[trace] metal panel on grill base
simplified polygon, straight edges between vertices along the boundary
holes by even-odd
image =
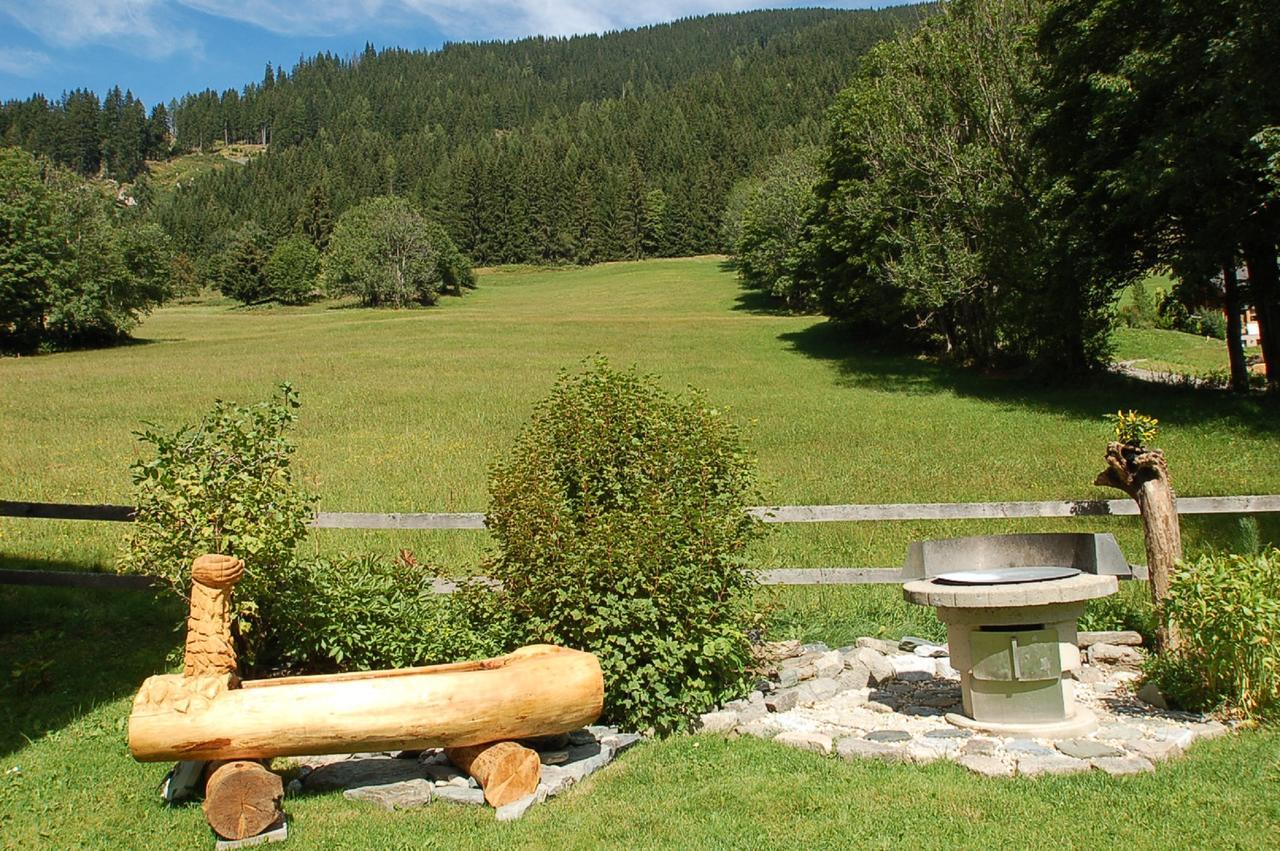
[[[1061,678],[1062,670],[1058,631],[1054,629],[1015,631],[990,631],[978,629],[969,633],[973,665],[969,678],[970,694],[969,709],[976,720],[1004,723],[1021,723],[1067,718],[1067,707]]]

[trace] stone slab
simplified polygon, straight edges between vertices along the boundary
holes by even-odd
[[[772,740],[787,746],[822,754],[831,754],[833,747],[833,742],[831,736],[815,732],[811,733],[792,731],[781,732]]]
[[[1154,770],[1153,764],[1143,757],[1135,756],[1111,757],[1103,757],[1090,760],[1092,766],[1113,776],[1122,776],[1150,772]]]
[[[388,812],[414,808],[430,803],[435,793],[433,785],[430,781],[423,779],[414,779],[391,784],[359,787],[344,790],[343,795],[345,799],[368,802]]]
[[[738,716],[736,712],[722,710],[703,714],[700,718],[702,731],[710,733],[726,733],[732,730],[738,723]]]
[[[545,800],[547,794],[540,785],[538,790],[517,800],[496,808],[495,817],[497,821],[513,821],[519,819],[535,804]]]
[[[267,830],[255,836],[237,840],[218,839],[215,843],[215,851],[233,851],[237,849],[286,841],[288,837],[288,825],[287,818],[282,814],[278,820]]]
[[[1048,774],[1054,775],[1073,774],[1088,771],[1092,768],[1090,761],[1052,753],[1048,755],[1026,755],[1018,757],[1016,768],[1018,774],[1022,776],[1034,777]]]
[[[1077,647],[1086,648],[1099,643],[1103,643],[1121,646],[1141,646],[1143,642],[1142,636],[1134,631],[1079,631],[1077,635]]]
[[[875,730],[866,734],[864,738],[870,741],[884,743],[909,741],[913,736],[908,732],[903,730]]]
[[[966,753],[962,753],[954,759],[956,763],[975,773],[993,777],[1012,777],[1014,773],[1014,767],[991,755]]]
[[[484,792],[477,788],[462,788],[450,786],[436,787],[434,793],[437,799],[454,803],[468,805],[485,805]]]
[[[890,761],[906,761],[910,760],[910,754],[902,746],[853,737],[848,737],[840,740],[836,745],[836,753],[842,758],[848,760],[860,758],[875,758]]]
[[[797,706],[799,699],[799,694],[795,687],[781,689],[765,698],[765,705],[769,712],[781,713],[789,711]]]
[[[1111,745],[1094,740],[1077,738],[1061,741],[1056,744],[1057,749],[1066,756],[1084,760],[1107,757],[1119,757],[1124,755],[1124,751]]]

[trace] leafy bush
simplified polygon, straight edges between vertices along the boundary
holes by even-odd
[[[365,670],[423,665],[497,655],[509,647],[510,624],[496,597],[487,587],[468,585],[451,595],[432,593],[432,578],[417,564],[391,563],[369,556],[303,561],[282,593],[279,609],[289,614],[287,628],[275,636],[276,657],[291,670],[318,672],[346,669]]]
[[[1250,717],[1280,715],[1280,550],[1272,549],[1255,556],[1209,555],[1176,568],[1164,607],[1166,621],[1179,629],[1182,645],[1176,654],[1153,664],[1147,673],[1167,695],[1188,708],[1203,709],[1221,705]]]
[[[305,536],[316,499],[297,484],[289,467],[294,447],[285,434],[296,418],[298,396],[287,383],[273,399],[248,407],[218,400],[212,412],[197,425],[168,433],[149,427],[136,435],[154,450],[154,457],[132,465],[137,520],[120,560],[121,570],[160,576],[185,600],[189,589],[191,560],[205,553],[222,553],[244,559],[246,575],[234,592],[233,621],[239,659],[247,672],[268,670],[277,663],[279,634],[291,615],[282,608],[287,589],[297,580],[296,546]]]
[[[226,248],[219,257],[217,275],[219,289],[223,294],[244,304],[252,304],[271,298],[266,269],[271,252],[269,235],[255,222],[249,221],[241,225],[232,236]]]
[[[270,296],[286,304],[303,304],[311,297],[316,288],[320,269],[320,253],[308,238],[300,234],[294,234],[278,242],[266,263],[264,272]]]
[[[1196,333],[1203,336],[1221,340],[1225,340],[1227,335],[1226,317],[1222,312],[1214,310],[1204,310],[1195,314],[1191,317]]]
[[[331,295],[357,295],[365,306],[387,305],[400,308],[412,302],[431,305],[444,290],[460,294],[462,287],[474,287],[474,278],[469,264],[440,224],[425,218],[403,198],[376,196],[347,211],[339,218],[331,236],[323,262],[323,279]]]
[[[697,392],[681,399],[664,392],[651,377],[613,370],[603,359],[577,375],[562,374],[551,393],[538,406],[509,456],[494,468],[488,523],[500,549],[489,573],[504,584],[503,603],[528,640],[556,642],[598,654],[606,680],[605,713],[612,722],[664,732],[686,728],[696,714],[742,692],[749,656],[750,594],[756,579],[744,570],[744,549],[758,535],[758,523],[743,512],[754,487],[753,465],[744,454],[738,430]]]
[[[1088,601],[1078,624],[1080,630],[1092,631],[1130,630],[1140,632],[1149,643],[1155,637],[1155,619],[1149,592],[1141,583],[1122,583],[1118,592],[1109,596]]]

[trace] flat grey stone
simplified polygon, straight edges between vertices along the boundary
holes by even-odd
[[[765,698],[765,704],[769,712],[785,712],[795,708],[799,700],[799,694],[796,687],[782,689],[770,695]]]
[[[560,765],[569,761],[569,754],[568,750],[555,750],[553,751],[544,751],[539,754],[541,764],[546,765]]]
[[[418,807],[429,803],[433,797],[433,786],[430,781],[423,779],[415,779],[396,783],[373,786],[365,786],[347,789],[343,793],[344,798],[372,803],[388,812]]]
[[[201,788],[207,761],[178,761],[166,777],[162,786],[161,796],[166,802],[171,804],[183,801],[194,796]]]
[[[237,849],[286,841],[288,837],[288,823],[285,815],[281,814],[277,821],[264,832],[252,837],[236,840],[217,839],[215,843],[215,851],[233,851]]]
[[[982,754],[962,753],[954,759],[956,763],[975,773],[995,777],[1012,777],[1014,773],[1013,767],[993,756]]]
[[[520,818],[535,804],[545,800],[546,794],[540,785],[538,790],[517,800],[496,808],[495,817],[497,821],[514,821]]]
[[[1105,757],[1116,757],[1123,756],[1124,752],[1119,748],[1094,740],[1077,738],[1061,741],[1056,744],[1057,749],[1067,756],[1079,759],[1089,759]]]
[[[941,708],[916,704],[908,704],[901,709],[901,713],[905,715],[917,717],[940,717],[947,713]]]
[[[926,731],[923,735],[927,738],[934,739],[966,739],[972,737],[972,731],[960,728],[951,727]]]
[[[303,786],[309,792],[318,792],[367,786],[381,786],[416,779],[426,779],[430,768],[412,760],[399,760],[389,756],[373,756],[330,763],[315,769],[303,778]]]
[[[422,766],[422,773],[431,780],[437,783],[447,783],[457,777],[464,776],[456,767],[449,763],[440,764],[438,763],[433,763]]]
[[[1103,673],[1096,667],[1090,665],[1086,665],[1074,671],[1073,676],[1078,682],[1090,685],[1100,683],[1104,678]]]
[[[1134,666],[1141,665],[1146,657],[1133,647],[1103,643],[1096,643],[1088,648],[1088,657],[1090,662],[1096,664],[1100,663],[1113,665]]]
[[[1143,637],[1135,631],[1079,631],[1077,635],[1077,647],[1086,648],[1096,644],[1103,643],[1119,646],[1141,646]]]
[[[771,715],[764,718],[749,722],[736,729],[740,735],[747,735],[763,739],[771,739],[782,730],[774,719],[776,716]]]
[[[1187,728],[1175,727],[1166,727],[1156,730],[1154,734],[1157,740],[1170,742],[1176,745],[1181,749],[1185,749],[1191,745],[1196,737],[1195,732]]]
[[[1089,761],[1056,754],[1046,756],[1038,755],[1028,755],[1017,757],[1017,774],[1031,777],[1049,774],[1055,775],[1081,773],[1092,769]]]
[[[1182,753],[1182,749],[1176,742],[1165,740],[1141,740],[1128,743],[1126,748],[1135,754],[1154,762],[1161,762],[1176,757]]]
[[[910,733],[900,730],[876,730],[867,733],[864,737],[866,740],[883,743],[898,742],[904,742],[909,740],[913,737]]]
[[[1229,731],[1227,727],[1219,722],[1215,721],[1209,721],[1201,723],[1196,723],[1189,725],[1188,729],[1192,731],[1197,739],[1213,739],[1224,735]]]
[[[1053,750],[1031,739],[1012,739],[1005,743],[1004,748],[1007,752],[1015,754],[1041,756],[1045,757],[1055,755]]]
[[[998,740],[986,737],[974,737],[965,741],[961,748],[963,753],[974,755],[993,755],[999,747],[1000,743]]]
[[[842,758],[848,760],[860,758],[876,758],[888,761],[907,761],[910,757],[903,747],[885,743],[867,740],[862,738],[849,737],[838,740],[835,747],[836,753]]]
[[[801,644],[800,650],[803,654],[821,654],[829,652],[830,648],[825,643],[819,642]]]
[[[610,747],[615,754],[623,752],[641,741],[643,737],[635,733],[617,733],[610,736],[603,737],[600,744]]]
[[[917,679],[922,680],[933,679],[937,668],[935,660],[911,655],[897,655],[889,658],[897,678],[905,680]]]
[[[612,749],[606,746],[600,746],[598,753],[580,758],[573,758],[573,752],[571,748],[571,762],[560,768],[572,777],[574,782],[578,782],[606,765],[612,760],[613,754]]]
[[[856,660],[846,666],[844,671],[835,678],[842,690],[859,689],[866,688],[870,680],[871,673],[869,667]]]
[[[434,794],[438,799],[454,803],[470,805],[485,805],[484,792],[477,788],[460,788],[452,786],[435,787]]]
[[[844,669],[844,659],[838,651],[831,651],[821,655],[814,663],[815,672],[817,677],[824,678],[833,678],[840,674]]]
[[[839,684],[835,679],[828,677],[811,680],[802,684],[797,688],[800,701],[820,701],[835,695],[841,690]]]
[[[555,735],[540,736],[521,740],[520,743],[527,747],[540,751],[548,750],[552,751],[565,749],[570,743],[570,738],[568,734],[553,734]]]
[[[822,754],[831,754],[833,746],[832,737],[821,733],[811,732],[785,731],[777,735],[773,741],[787,746]]]
[[[1114,776],[1122,776],[1154,771],[1154,766],[1150,761],[1140,756],[1124,756],[1122,757],[1103,757],[1090,760],[1092,766]]]
[[[1144,739],[1144,733],[1140,728],[1122,724],[1103,724],[1095,734],[1097,738],[1108,740],[1130,741]]]
[[[871,649],[879,652],[883,654],[892,654],[898,652],[898,642],[887,640],[868,637],[860,637],[855,642],[857,647]]]
[[[704,714],[700,718],[701,725],[700,729],[705,732],[714,733],[726,733],[733,729],[738,723],[738,716],[735,712],[723,710]]]
[[[799,675],[796,669],[792,668],[780,668],[776,673],[778,685],[782,688],[788,688],[797,685],[800,679]]]
[[[568,732],[568,744],[573,745],[583,745],[592,743],[596,741],[595,736],[587,729],[581,729]]]
[[[589,725],[584,729],[589,733],[598,741],[604,736],[616,734],[619,730],[615,727],[606,725]]]
[[[555,766],[543,766],[541,770],[539,789],[544,791],[546,797],[554,796],[568,788],[575,782],[575,776],[565,769]]]
[[[762,700],[759,704],[755,703],[748,704],[746,708],[737,712],[738,718],[737,726],[753,721],[766,716],[769,712],[765,704]]]

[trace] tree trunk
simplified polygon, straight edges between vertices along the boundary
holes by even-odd
[[[541,763],[538,752],[511,741],[445,749],[446,756],[457,768],[475,779],[484,791],[486,801],[496,808],[520,799],[535,792],[540,780]]]
[[[1095,485],[1119,488],[1136,501],[1142,518],[1150,584],[1153,602],[1159,611],[1167,597],[1172,570],[1182,557],[1180,529],[1175,496],[1172,490],[1163,451],[1113,442],[1108,447],[1106,455],[1107,469],[1098,475]],[[1181,643],[1175,626],[1171,624],[1166,627],[1160,617],[1157,627],[1156,644],[1160,650],[1176,650]]]
[[[1261,347],[1266,370],[1267,390],[1272,393],[1280,392],[1280,273],[1277,269],[1275,245],[1268,243],[1253,243],[1243,246],[1250,284],[1250,293],[1258,318]]]
[[[417,668],[249,681],[228,688],[227,678],[160,675],[146,679],[136,698],[129,721],[128,738],[133,757],[141,761],[246,758],[459,746],[567,732],[596,721],[603,706],[603,681],[599,663],[593,654],[540,644],[494,659]]]
[[[1222,268],[1224,283],[1224,306],[1226,318],[1226,338],[1230,367],[1230,387],[1235,392],[1247,392],[1249,388],[1249,379],[1242,338],[1241,305],[1235,262],[1232,258],[1232,262],[1224,263]]]
[[[258,835],[271,826],[280,816],[283,787],[281,778],[259,763],[250,761],[233,761],[221,765],[212,772],[207,783],[203,808],[207,822],[220,837],[229,840],[238,840]]]

